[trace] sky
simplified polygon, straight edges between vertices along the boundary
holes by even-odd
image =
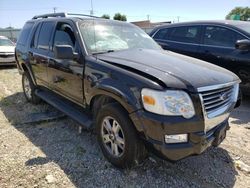
[[[149,1],[143,0],[128,0],[124,1],[112,0],[92,0],[93,5],[94,15],[99,16],[105,14],[109,14],[112,18],[115,13],[119,12],[126,15],[129,22],[134,21],[147,20],[148,16],[152,22],[167,21],[178,22],[200,20],[218,20],[225,19],[225,17],[234,7],[239,6],[246,7],[246,6],[250,7],[250,0],[208,0],[204,1],[200,0],[153,0]],[[52,13],[55,6],[55,12],[66,12],[75,13],[90,14],[91,6],[91,0],[0,0],[0,27],[3,28],[11,26],[17,28],[21,28],[27,20],[31,19],[35,15],[47,13]]]

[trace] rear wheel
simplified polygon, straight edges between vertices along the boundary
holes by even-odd
[[[97,136],[98,142],[104,155],[108,160],[110,162],[114,165],[118,167],[123,168],[130,167],[141,162],[145,158],[147,153],[144,145],[137,135],[135,128],[126,111],[117,103],[112,103],[114,104],[109,104],[104,106],[99,112],[97,116]]]
[[[24,95],[27,101],[32,103],[34,104],[38,104],[40,102],[40,98],[35,95],[35,86],[32,81],[30,77],[29,73],[25,72],[24,73],[22,76],[22,84]]]

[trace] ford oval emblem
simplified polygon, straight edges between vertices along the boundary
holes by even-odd
[[[227,99],[228,96],[227,93],[224,93],[220,95],[220,99],[223,101]]]

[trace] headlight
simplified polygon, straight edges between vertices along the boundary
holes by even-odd
[[[194,116],[195,112],[192,101],[187,93],[183,91],[179,90],[174,90],[160,91],[144,88],[141,92],[143,105],[146,110],[157,114],[173,116],[182,116],[185,118],[190,118]]]

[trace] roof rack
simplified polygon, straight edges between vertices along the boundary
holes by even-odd
[[[99,17],[94,16],[90,15],[73,13],[67,13],[61,12],[63,13],[54,13],[39,15],[33,17],[32,19],[44,18],[55,17],[66,17],[75,16],[80,17],[78,16],[83,17],[88,17],[97,18],[101,18]]]

